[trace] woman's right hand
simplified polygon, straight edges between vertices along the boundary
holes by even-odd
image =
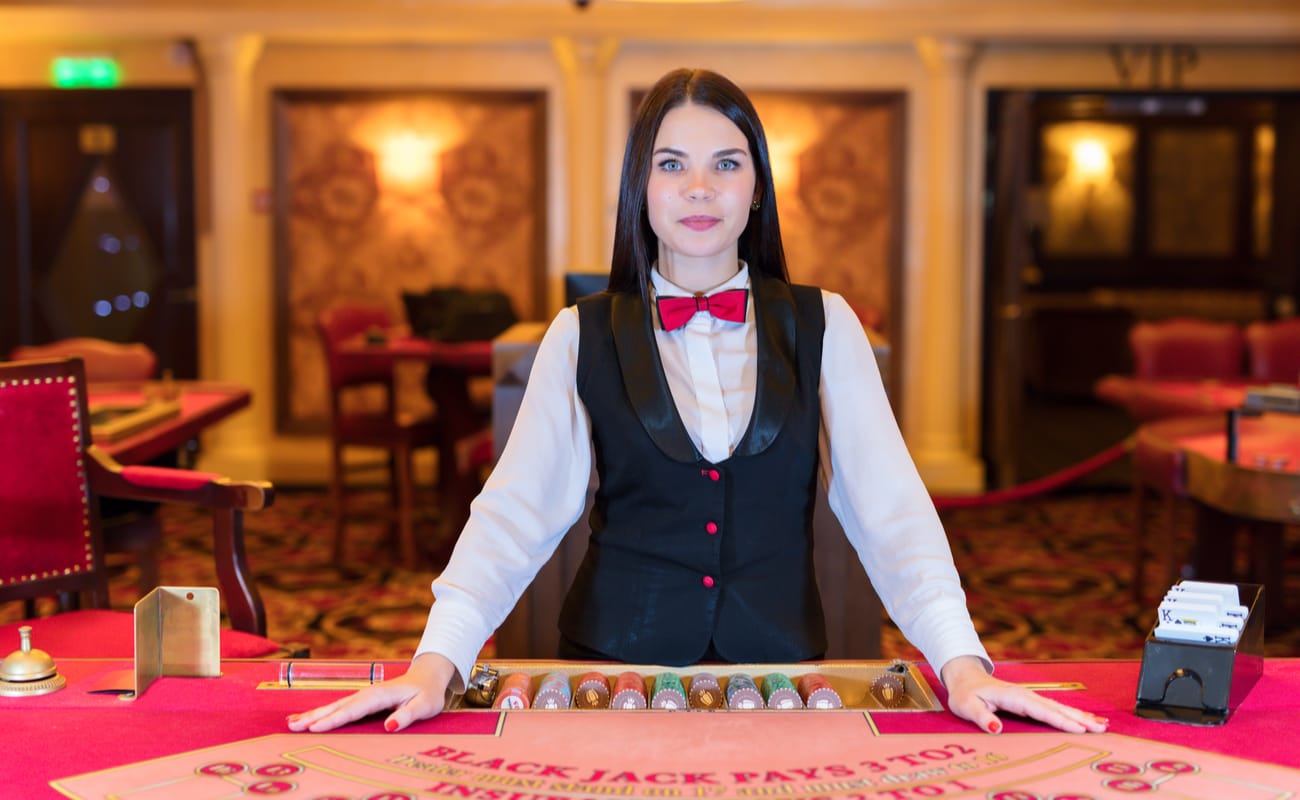
[[[434,717],[444,709],[447,689],[456,671],[451,661],[438,653],[424,653],[414,659],[406,673],[398,677],[366,688],[332,703],[288,717],[288,728],[293,731],[326,732],[386,709],[395,709],[384,722],[385,730],[391,732],[402,730],[415,721]]]

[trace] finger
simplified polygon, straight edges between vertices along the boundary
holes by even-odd
[[[995,693],[995,697],[987,699],[1003,710],[1036,720],[1070,733],[1100,732],[1105,730],[1105,721],[1087,712],[1061,703],[1028,690],[1022,689],[1008,693]]]
[[[1108,719],[1086,711],[1069,706],[1061,705],[1061,712],[1078,723],[1089,733],[1098,733],[1103,732],[1107,729],[1109,721]]]
[[[994,713],[995,708],[977,694],[973,694],[954,702],[950,702],[950,710],[958,716],[971,722],[985,732],[994,733],[999,733],[1002,728],[1001,722]]]
[[[310,732],[325,732],[394,706],[401,698],[393,698],[385,693],[377,692],[370,693],[362,692],[352,696],[337,708],[308,726]]]
[[[445,703],[442,694],[425,691],[417,693],[400,705],[385,721],[385,729],[389,732],[396,732],[404,729],[414,722],[436,716],[443,710]]]
[[[1065,718],[1080,726],[1087,732],[1103,732],[1106,728],[1108,720],[1078,708],[1046,698],[1040,698],[1043,702],[1043,706],[1051,713]]]
[[[343,698],[328,704],[312,709],[305,712],[289,715],[287,721],[289,729],[295,731],[302,731],[307,729],[312,723],[332,713],[349,698]]]
[[[387,686],[382,684],[347,696],[329,704],[305,713],[289,720],[290,729],[297,731],[325,732],[393,706],[403,699],[403,694],[390,692]]]

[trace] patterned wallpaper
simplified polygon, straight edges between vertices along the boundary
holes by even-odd
[[[897,96],[865,93],[755,93],[751,94],[768,137],[787,259],[793,281],[817,285],[842,294],[868,326],[892,339],[897,326],[895,305],[900,294],[898,285],[902,157],[901,146],[902,102]]]
[[[363,298],[387,304],[396,320],[404,319],[400,293],[450,285],[506,291],[521,318],[539,318],[544,312],[544,97],[538,93],[496,92],[421,93],[285,92],[277,95],[277,233],[279,425],[289,431],[322,430],[327,406],[325,366],[313,325],[319,311],[342,300]],[[793,280],[819,285],[843,294],[867,324],[897,348],[901,187],[902,96],[892,94],[759,92],[752,94],[768,133],[788,259]],[[403,379],[402,404],[416,408],[427,405],[417,368]]]
[[[313,325],[320,311],[338,302],[363,299],[387,304],[395,320],[405,320],[400,294],[444,285],[505,291],[521,319],[533,318],[542,311],[544,269],[544,96],[540,93],[496,92],[421,93],[285,92],[276,96],[277,246],[279,380],[279,422],[282,430],[322,430],[327,408],[325,364]],[[403,404],[424,405],[420,375],[404,376]]]

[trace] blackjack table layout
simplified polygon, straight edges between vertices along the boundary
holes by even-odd
[[[0,797],[120,798],[129,800],[285,797],[333,799],[472,798],[476,800],[541,800],[545,798],[982,798],[988,800],[1068,800],[1086,798],[1288,798],[1300,796],[1300,660],[1264,660],[1262,674],[1221,725],[1203,726],[1149,720],[1134,714],[1138,661],[1000,662],[996,673],[1110,719],[1106,734],[1065,734],[1028,721],[1007,717],[1002,735],[983,734],[944,709],[945,691],[928,667],[898,662],[833,662],[780,665],[702,665],[683,669],[576,662],[492,663],[488,681],[440,716],[385,734],[381,714],[328,734],[290,734],[285,716],[331,701],[349,690],[331,677],[399,675],[405,664],[319,664],[298,661],[299,680],[286,680],[286,661],[226,661],[216,678],[161,677],[135,700],[99,690],[117,684],[130,662],[67,659],[56,664],[67,685],[49,694],[0,698]]]

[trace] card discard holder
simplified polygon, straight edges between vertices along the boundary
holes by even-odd
[[[1137,691],[1136,714],[1145,719],[1209,726],[1223,725],[1263,674],[1264,594],[1261,584],[1235,584],[1241,604],[1250,610],[1235,644],[1215,644],[1185,641],[1173,641],[1156,638],[1154,624],[1145,641]]]

